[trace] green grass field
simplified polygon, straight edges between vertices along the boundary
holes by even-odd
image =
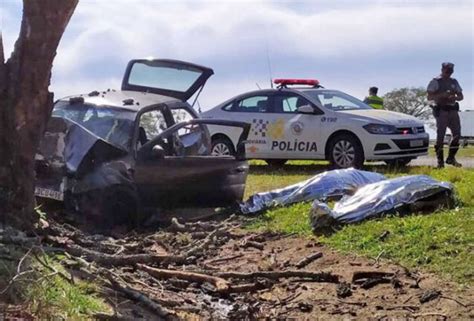
[[[459,148],[458,152],[456,156],[456,157],[465,158],[465,157],[470,158],[474,158],[474,146],[470,145],[464,148]],[[430,146],[429,151],[429,155],[431,156],[435,156],[435,151],[433,146]],[[444,149],[444,154],[447,155],[448,153],[448,149],[447,145]]]
[[[448,181],[454,184],[459,204],[457,208],[447,211],[440,211],[427,215],[414,215],[403,217],[388,217],[347,226],[341,230],[329,236],[321,237],[319,240],[343,252],[351,252],[373,258],[378,257],[388,259],[409,267],[419,267],[460,283],[472,283],[474,272],[474,169],[447,168],[440,170],[427,167],[409,167],[397,172],[388,169],[384,166],[371,166],[366,169],[383,173],[390,177],[413,174],[427,174],[439,180]],[[247,185],[246,195],[249,196],[253,193],[286,186],[308,178],[328,168],[324,162],[294,161],[278,170],[272,169],[259,161],[253,161]],[[249,225],[249,229],[269,230],[287,233],[295,233],[308,237],[313,237],[308,218],[310,204],[306,203],[270,210],[258,217]],[[390,233],[384,241],[379,241],[379,236],[386,231]]]

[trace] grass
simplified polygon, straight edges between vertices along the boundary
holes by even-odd
[[[441,211],[428,215],[415,215],[403,217],[388,217],[347,226],[341,230],[329,236],[321,237],[321,241],[344,253],[351,252],[370,257],[382,257],[409,267],[419,267],[460,283],[472,283],[474,274],[474,253],[474,169],[447,168],[440,170],[425,166],[411,167],[398,171],[389,170],[384,166],[371,166],[368,170],[381,172],[390,177],[419,174],[429,175],[439,180],[448,181],[454,184],[457,197],[461,203],[458,208],[447,211]],[[256,192],[285,186],[310,177],[327,168],[323,162],[291,162],[281,170],[273,170],[259,162],[252,163],[246,194],[250,195]],[[312,233],[308,217],[311,204],[303,203],[288,207],[269,210],[254,220],[247,228],[253,229],[277,231],[287,233],[296,233],[300,235],[310,237]],[[386,230],[390,235],[382,242],[378,237]]]
[[[474,146],[470,145],[469,145],[465,147],[460,147],[456,156],[456,157],[465,158],[474,158]],[[429,156],[435,156],[435,151],[433,146],[430,146],[429,151]],[[449,148],[447,147],[448,146],[444,147],[444,152],[445,158],[448,154]]]
[[[24,305],[26,311],[36,318],[43,320],[83,320],[89,318],[95,313],[101,312],[106,313],[110,313],[110,308],[96,295],[97,291],[97,286],[92,283],[78,280],[76,279],[74,284],[70,283],[56,273],[52,273],[51,270],[47,269],[34,260],[27,258],[22,265],[22,271],[32,271],[23,275],[14,282],[9,288],[7,292],[2,296],[1,300],[8,303]],[[18,261],[0,260],[0,282],[3,290],[8,282],[16,273]],[[57,261],[58,257],[54,257],[42,256],[42,260],[48,262],[48,265],[68,276],[68,274],[64,269]],[[11,253],[15,253],[15,255],[18,259],[25,254],[17,252],[17,249],[12,249]]]

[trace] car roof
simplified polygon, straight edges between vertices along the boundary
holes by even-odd
[[[251,91],[249,91],[235,96],[221,103],[215,107],[213,108],[219,108],[228,104],[237,99],[240,99],[247,96],[253,96],[261,94],[262,95],[266,95],[275,93],[280,92],[284,92],[288,93],[295,92],[299,92],[297,93],[308,91],[336,91],[334,90],[325,88],[303,87],[285,87],[283,88],[262,89]]]
[[[100,91],[95,91],[88,94],[73,95],[58,99],[61,101],[69,101],[72,99],[84,99],[84,103],[100,106],[102,105],[116,107],[137,112],[144,108],[154,105],[164,103],[175,105],[180,102],[182,106],[186,104],[178,99],[167,96],[157,94],[133,91],[127,91],[108,89],[109,90],[98,92]]]

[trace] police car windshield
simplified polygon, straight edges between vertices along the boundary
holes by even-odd
[[[79,103],[71,104],[67,101],[59,101],[54,107],[52,115],[54,116],[68,119],[82,126],[104,140],[129,151],[136,112],[130,111],[114,107],[104,106],[100,106],[84,103]]]
[[[352,110],[363,109],[372,109],[371,107],[356,98],[342,92],[333,90],[305,90],[304,93],[311,97],[313,101],[319,106],[336,111]]]

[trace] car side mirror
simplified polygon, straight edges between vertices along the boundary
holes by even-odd
[[[151,151],[151,157],[154,159],[164,159],[165,157],[165,151],[163,147],[159,145],[154,145]]]
[[[297,111],[298,113],[307,114],[313,114],[315,113],[315,109],[310,105],[304,105],[299,107],[298,106]]]

